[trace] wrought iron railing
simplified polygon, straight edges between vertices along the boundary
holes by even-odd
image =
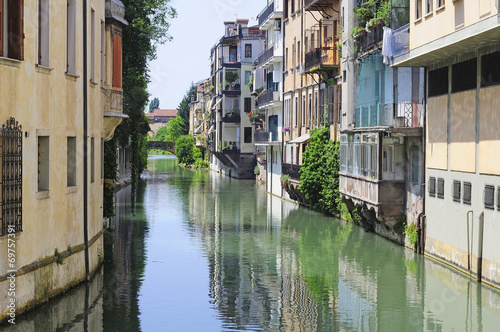
[[[282,174],[287,175],[289,175],[291,179],[295,180],[300,181],[300,175],[299,170],[300,172],[301,165],[291,164],[286,163],[282,163]]]
[[[268,62],[273,56],[274,54],[274,47],[270,47],[270,48],[261,53],[258,58],[258,64],[261,65]]]
[[[330,67],[339,65],[339,59],[337,49],[327,48],[324,49],[318,48],[310,52],[306,53],[305,58],[305,69],[308,73],[312,68],[317,67]]]
[[[12,116],[2,127],[1,156],[2,172],[1,185],[2,189],[1,202],[2,209],[1,218],[1,224],[2,224],[0,236],[10,233],[22,231],[22,127]]]
[[[373,47],[378,46],[383,40],[383,24],[378,24],[374,26],[369,31],[363,32],[357,37],[357,46],[358,52],[362,54],[364,53]]]
[[[267,6],[259,15],[259,27],[265,22],[274,11],[274,2],[273,2]]]
[[[256,131],[254,135],[254,142],[256,143],[260,143],[269,142],[269,132],[267,131]]]

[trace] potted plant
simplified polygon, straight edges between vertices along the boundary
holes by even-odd
[[[226,71],[225,75],[226,85],[226,86],[230,87],[234,87],[238,82],[239,78],[238,73],[234,71]]]

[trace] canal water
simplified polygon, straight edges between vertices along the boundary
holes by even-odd
[[[138,203],[134,212],[130,206],[130,188],[123,189],[117,193],[116,218],[108,225],[112,231],[106,232],[105,263],[103,268],[90,283],[76,288],[64,296],[19,319],[15,328],[7,326],[6,331],[288,331],[498,331],[500,326],[500,293],[494,289],[477,283],[467,276],[357,227],[311,211],[267,194],[264,187],[252,181],[233,180],[208,171],[188,170],[177,166],[175,157],[150,157],[148,170],[138,188]]]

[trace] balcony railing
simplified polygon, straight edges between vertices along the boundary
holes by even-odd
[[[357,38],[357,48],[361,54],[365,53],[372,48],[379,45],[383,40],[383,24],[378,24],[374,26],[369,31],[363,32]]]
[[[305,58],[305,69],[308,73],[312,68],[317,67],[322,68],[326,68],[330,67],[331,68],[339,66],[339,62],[338,51],[335,49],[328,48],[322,49],[318,48],[310,52],[306,53]]]
[[[395,114],[394,119],[393,126],[397,128],[414,128],[423,126],[423,104],[414,102],[403,102],[395,105]]]
[[[393,56],[396,57],[405,54],[409,52],[409,24],[406,25],[398,29],[393,31],[392,50]]]
[[[389,104],[369,105],[357,107],[355,113],[355,127],[361,127],[392,126],[396,128],[417,128],[423,126],[423,104],[415,102],[402,102],[397,104]]]
[[[271,47],[260,54],[258,58],[258,65],[260,66],[266,63],[273,57],[274,53],[274,47]]]
[[[357,107],[355,111],[355,127],[367,127],[388,126],[392,126],[393,114],[393,104],[379,104],[377,105],[366,105]]]
[[[227,123],[240,123],[241,121],[241,117],[239,112],[229,112],[225,114],[226,115],[222,118],[222,122]]]
[[[259,15],[259,28],[265,22],[274,11],[274,2],[273,2],[267,6]]]
[[[300,175],[299,170],[300,172],[301,165],[291,164],[286,163],[282,163],[282,174],[287,175],[289,175],[292,180],[300,181]]]
[[[273,102],[277,102],[281,101],[280,95],[279,91],[276,91],[276,89],[268,89],[266,92],[262,93],[258,96],[257,101],[258,105],[260,106]]]
[[[269,132],[267,131],[256,131],[254,135],[254,142],[257,143],[265,143],[269,142]]]

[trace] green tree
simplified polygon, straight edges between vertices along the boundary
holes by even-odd
[[[178,114],[177,118],[170,119],[168,123],[157,131],[155,138],[156,141],[164,141],[175,142],[179,137],[183,135],[182,129],[183,121]]]
[[[312,209],[333,215],[339,215],[339,209],[340,200],[339,189],[339,146],[338,142],[334,142],[330,139],[328,128],[319,128],[311,131],[311,143],[306,149],[303,156],[303,163],[300,172],[300,185],[299,189],[304,193],[306,198],[309,202]]]
[[[158,98],[155,98],[150,102],[149,107],[149,113],[153,113],[155,109],[159,109],[160,101]]]
[[[191,164],[194,162],[194,138],[190,135],[183,135],[178,138],[175,142],[175,153],[180,163]]]
[[[191,102],[191,97],[195,95],[196,95],[196,89],[197,89],[193,82],[191,85],[180,103],[177,108],[178,112],[178,116],[182,117],[183,122],[182,127],[182,133],[183,135],[187,135],[189,131],[189,105]]]

